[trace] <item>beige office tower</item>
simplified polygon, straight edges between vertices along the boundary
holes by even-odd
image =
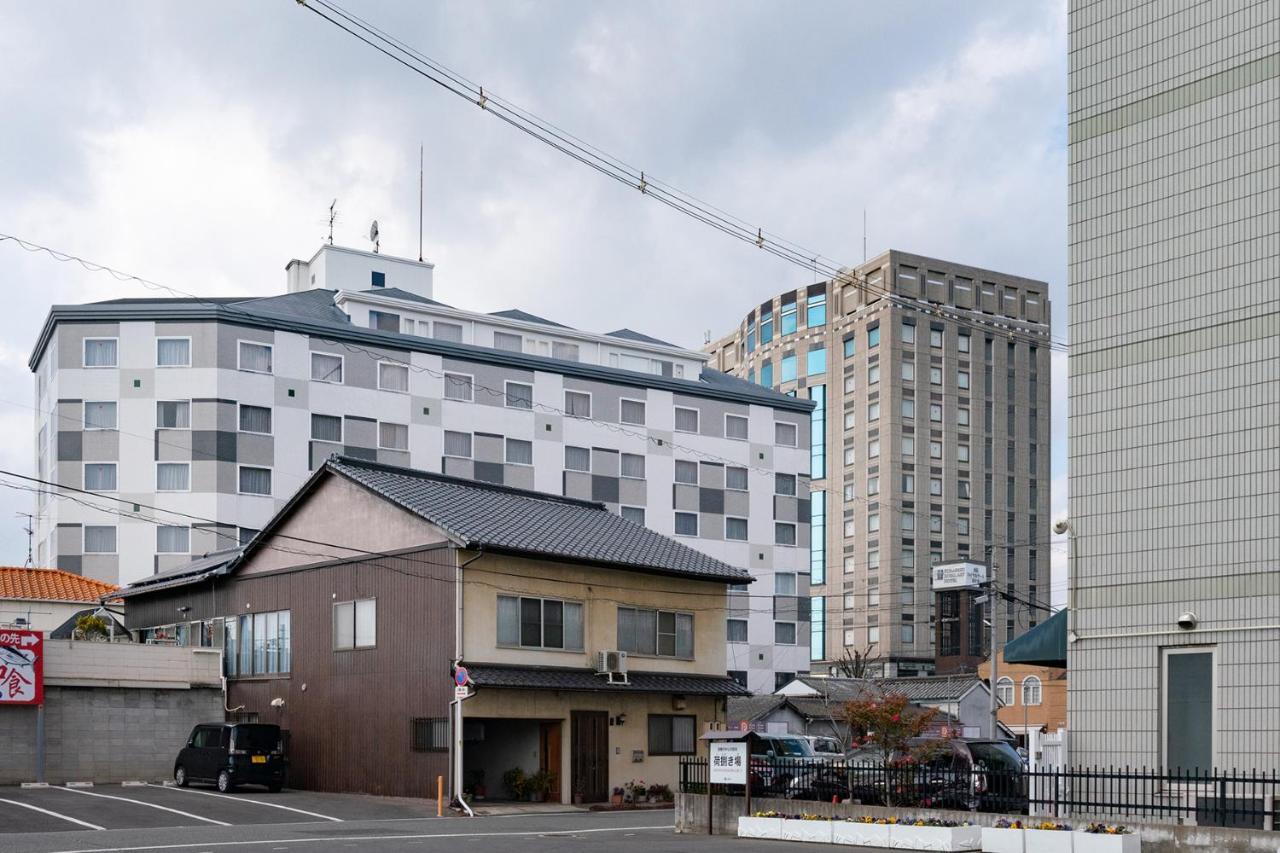
[[[887,675],[927,675],[974,669],[988,647],[990,612],[972,593],[931,593],[931,565],[960,558],[993,563],[997,586],[1013,598],[1000,602],[995,628],[999,642],[1012,639],[1046,618],[1050,592],[1049,527],[1050,479],[1050,318],[1047,283],[891,250],[834,280],[782,293],[749,310],[736,329],[708,346],[713,366],[746,380],[814,401],[811,440],[810,542],[809,575],[773,574],[773,590],[758,590],[740,605],[754,610],[753,627],[769,624],[762,611],[780,612],[796,596],[810,598],[810,671],[829,673],[849,654],[871,651],[874,670]]]

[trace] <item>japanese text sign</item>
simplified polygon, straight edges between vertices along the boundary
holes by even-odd
[[[42,633],[34,631],[13,629],[0,629],[0,705],[37,705],[43,702],[43,662]]]
[[[744,742],[710,742],[709,783],[716,784],[746,785],[747,780],[747,755],[748,745]]]

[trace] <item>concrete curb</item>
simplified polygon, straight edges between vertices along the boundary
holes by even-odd
[[[64,787],[71,788],[90,788],[94,787],[94,782],[67,782]]]
[[[25,789],[48,788],[50,783],[44,782],[23,782],[20,786],[21,788]]]
[[[122,787],[144,787],[148,785],[147,782],[139,780],[127,780],[120,783]]]

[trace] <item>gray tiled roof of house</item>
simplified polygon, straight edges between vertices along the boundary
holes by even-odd
[[[479,688],[490,687],[494,688],[636,693],[667,693],[693,695],[740,696],[749,694],[738,682],[726,676],[716,676],[670,673],[640,672],[633,671],[628,674],[629,684],[610,684],[606,678],[589,669],[466,663],[470,679]]]
[[[557,558],[638,571],[735,583],[750,582],[750,574],[613,513],[601,504],[337,456],[326,461],[326,469],[348,478],[439,527],[462,547]]]
[[[772,695],[753,695],[732,698],[728,701],[726,716],[727,723],[732,725],[744,720],[749,722],[757,720],[787,703],[787,697]]]
[[[544,325],[565,329],[571,329],[571,327],[565,325],[530,313],[519,309],[506,309],[500,311],[490,312],[490,316],[503,318]]]
[[[981,681],[976,675],[965,674],[950,676],[908,677],[879,679],[819,678],[805,676],[797,677],[798,681],[834,701],[847,701],[874,691],[885,694],[894,693],[906,695],[910,700],[917,702],[944,702],[957,700]]]
[[[268,314],[283,318],[306,318],[349,325],[348,317],[333,303],[334,291],[322,289],[311,289],[276,296],[257,299],[237,304],[236,307],[258,314]]]
[[[677,345],[671,343],[627,328],[622,328],[606,333],[607,336],[633,341],[653,344],[670,347],[676,347]]]
[[[361,291],[358,293],[389,297],[395,299],[442,307],[451,307],[444,303],[395,287],[384,287],[380,288],[372,288]]]
[[[180,586],[199,579],[219,574],[225,574],[238,559],[245,550],[240,546],[203,554],[195,559],[132,583],[109,597],[120,598],[142,593],[149,593],[173,586]]]

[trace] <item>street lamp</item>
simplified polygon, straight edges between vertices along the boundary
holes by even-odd
[[[1075,590],[1078,579],[1076,561],[1077,553],[1076,530],[1072,522],[1068,519],[1058,519],[1053,526],[1053,532],[1057,535],[1068,535],[1068,642],[1074,642],[1076,637],[1075,630],[1076,611]]]

